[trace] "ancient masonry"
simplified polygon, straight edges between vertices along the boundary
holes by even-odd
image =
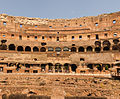
[[[116,70],[115,68],[120,65],[120,41],[119,43],[120,37],[120,12],[115,12],[117,13],[104,14],[96,16],[83,17],[79,18],[67,19],[46,19],[34,18],[22,17],[10,16],[6,14],[0,14],[0,76],[1,76],[0,80],[1,96],[4,94],[14,94],[15,92],[19,93],[25,93],[29,92],[34,93],[37,95],[45,95],[52,96],[55,90],[59,89],[63,93],[57,92],[64,96],[87,96],[92,95],[110,97],[116,94],[116,98],[120,96],[116,92],[112,90],[111,86],[108,93],[107,87],[111,85],[109,81],[105,80],[105,82],[100,79],[96,81],[92,78],[82,76],[78,77],[79,74],[110,74],[111,72]],[[95,90],[93,82],[97,85]],[[91,89],[86,89],[87,86],[93,88]],[[42,73],[46,77],[40,76]],[[69,73],[71,76],[66,77]],[[36,90],[32,87],[36,86]],[[52,85],[52,78],[54,83]],[[85,88],[81,89],[83,85]],[[63,74],[65,76],[59,76]],[[107,81],[110,84],[106,84]],[[33,90],[34,89],[35,92],[32,92]],[[32,84],[32,80],[34,81]],[[102,84],[99,82],[103,82]],[[88,83],[88,85],[84,85]],[[51,74],[51,76],[48,75]],[[116,80],[117,85],[118,84]],[[103,89],[106,88],[106,90]]]

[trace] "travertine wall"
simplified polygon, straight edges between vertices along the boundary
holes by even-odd
[[[46,19],[34,18],[22,17],[10,16],[5,14],[1,14],[0,17],[0,68],[3,69],[3,72],[6,72],[7,68],[9,68],[9,70],[13,68],[19,67],[20,68],[13,72],[18,72],[21,68],[21,67],[16,65],[12,67],[13,66],[8,64],[23,64],[21,65],[29,64],[30,66],[35,65],[39,65],[39,67],[33,67],[40,69],[41,72],[42,64],[46,66],[43,71],[49,72],[50,65],[49,64],[55,65],[57,67],[53,67],[53,71],[58,70],[60,68],[63,73],[64,69],[64,65],[67,64],[70,73],[75,72],[80,73],[82,68],[84,67],[85,71],[89,71],[89,67],[88,65],[97,67],[97,65],[101,66],[102,70],[100,70],[100,71],[104,70],[105,66],[110,65],[107,67],[111,68],[118,63],[119,63],[120,59],[119,50],[120,52],[120,44],[119,42],[120,38],[120,34],[119,30],[120,26],[120,12],[115,12],[117,13],[104,14],[96,16],[92,16],[79,18],[69,19]],[[27,67],[22,66],[24,71]],[[56,64],[60,66],[59,68],[56,65]],[[10,65],[12,68],[9,67]]]

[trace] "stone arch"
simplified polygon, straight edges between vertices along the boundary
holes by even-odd
[[[113,45],[112,48],[112,50],[119,50],[119,47],[117,45]]]
[[[53,68],[53,64],[52,63],[48,63],[49,68],[49,72],[52,72]]]
[[[101,42],[99,41],[95,41],[95,46],[97,47],[101,47]]]
[[[90,46],[88,46],[87,49],[87,51],[91,52],[92,50],[93,52],[93,48]]]
[[[76,52],[77,51],[76,47],[72,47],[71,50],[71,52]]]
[[[110,66],[110,64],[102,64],[102,66],[106,69],[104,70],[109,70]]]
[[[22,46],[18,46],[17,49],[17,51],[23,51],[23,47]]]
[[[84,52],[84,46],[83,48],[82,46],[78,48],[79,53],[80,52]]]
[[[93,69],[93,64],[88,64],[87,67],[91,69]]]
[[[103,41],[103,46],[105,47],[106,46],[110,46],[111,44],[108,40],[104,40],[106,41]]]
[[[95,64],[95,65],[99,71],[102,71],[103,69],[101,65],[99,64]]]
[[[3,43],[3,44],[0,45],[0,50],[7,50],[7,45]]]
[[[113,42],[114,44],[118,44],[119,42],[119,40],[118,39],[114,39]]]
[[[25,49],[25,51],[31,51],[31,47],[30,46],[26,46]]]
[[[76,64],[71,64],[71,70],[74,72],[76,72],[77,67]]]
[[[45,47],[41,47],[40,50],[40,52],[46,52],[46,48]]]
[[[98,53],[102,50],[101,49],[100,47],[96,47],[95,50],[96,53]]]
[[[46,64],[41,64],[41,71],[44,72],[45,72],[46,68]]]
[[[54,48],[52,47],[48,47],[48,51],[54,51]]]
[[[8,50],[15,50],[15,45],[14,44],[10,44],[8,48],[10,49]]]
[[[107,46],[103,48],[103,51],[109,51],[110,49],[111,48]]]
[[[68,47],[64,47],[63,50],[64,51],[69,51],[69,48]]]
[[[39,50],[39,48],[35,46],[34,48],[33,46],[33,52],[38,52]]]
[[[64,70],[65,72],[69,72],[69,63],[65,63],[64,66]]]
[[[55,50],[56,52],[60,52],[61,50],[61,48],[60,47],[56,47]]]
[[[62,65],[60,63],[56,63],[55,66],[55,72],[62,72],[61,67]]]
[[[26,69],[27,68],[30,68],[30,64],[25,64]]]

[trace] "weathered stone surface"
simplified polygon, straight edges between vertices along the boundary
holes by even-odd
[[[87,76],[71,75],[67,76],[69,75],[18,75],[12,74],[11,76],[7,75],[4,74],[3,76],[1,73],[0,78],[1,78],[0,83],[1,95],[6,94],[6,95],[15,94],[27,94],[27,96],[34,95],[46,96],[57,97],[68,97],[79,96],[77,97],[86,96],[104,97],[106,97],[109,99],[111,98],[109,97],[120,98],[119,91],[120,93],[120,85],[119,80],[113,80],[109,78],[103,77],[102,78],[98,77]],[[1,82],[7,78],[6,82],[9,82],[5,84]],[[45,82],[44,83],[46,84],[39,84],[41,83]]]

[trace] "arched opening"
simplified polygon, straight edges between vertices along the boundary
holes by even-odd
[[[103,41],[103,46],[105,47],[106,46],[110,46],[111,45],[109,41],[108,40],[104,40],[106,41]]]
[[[14,44],[10,44],[9,46],[9,50],[15,50],[15,45]]]
[[[84,47],[79,47],[78,51],[80,52],[84,52]]]
[[[68,47],[64,47],[63,50],[64,51],[69,51],[69,48]]]
[[[105,64],[101,65],[106,69],[104,70],[109,70],[110,66],[110,64]]]
[[[25,64],[26,69],[27,68],[30,68],[30,64]]]
[[[41,64],[41,72],[45,72],[46,64]]]
[[[46,48],[45,47],[41,47],[40,52],[46,52]]]
[[[113,40],[114,44],[118,44],[119,42],[119,40],[117,39],[115,39]]]
[[[76,52],[76,47],[72,47],[71,50],[71,52]]]
[[[68,73],[69,71],[69,65],[70,64],[66,63],[64,65],[64,72]]]
[[[119,47],[117,45],[113,45],[112,48],[112,50],[116,50],[114,51],[119,50]]]
[[[85,61],[84,58],[80,58],[80,61]]]
[[[62,72],[61,67],[62,65],[60,63],[56,63],[55,66],[55,72]]]
[[[61,48],[60,47],[56,47],[55,50],[56,52],[60,52],[61,50]]]
[[[95,50],[96,53],[98,53],[102,50],[101,49],[100,47],[96,47]]]
[[[77,66],[75,64],[71,64],[71,68],[73,72],[77,72],[76,71]]]
[[[33,52],[38,52],[39,50],[39,48],[37,47],[33,47]]]
[[[0,50],[7,50],[7,45],[3,43],[3,44],[0,45]]]
[[[99,71],[102,71],[103,69],[101,65],[99,64],[95,64],[95,65]]]
[[[111,48],[107,46],[103,48],[103,51],[109,51],[110,49]]]
[[[17,51],[23,51],[23,47],[22,46],[18,46],[17,49]]]
[[[21,67],[22,66],[19,66],[23,64],[17,63],[16,65],[16,69],[18,72]]]
[[[97,47],[101,47],[101,42],[99,41],[95,41],[95,46]]]
[[[53,51],[55,50],[51,47],[48,47],[48,51]]]
[[[27,46],[25,47],[25,51],[31,51],[31,47]]]
[[[90,52],[94,49],[90,46],[88,46],[87,49],[88,52]]]
[[[53,64],[52,63],[48,63],[49,68],[49,72],[53,72]]]
[[[93,64],[88,64],[87,67],[91,69],[93,69]]]

